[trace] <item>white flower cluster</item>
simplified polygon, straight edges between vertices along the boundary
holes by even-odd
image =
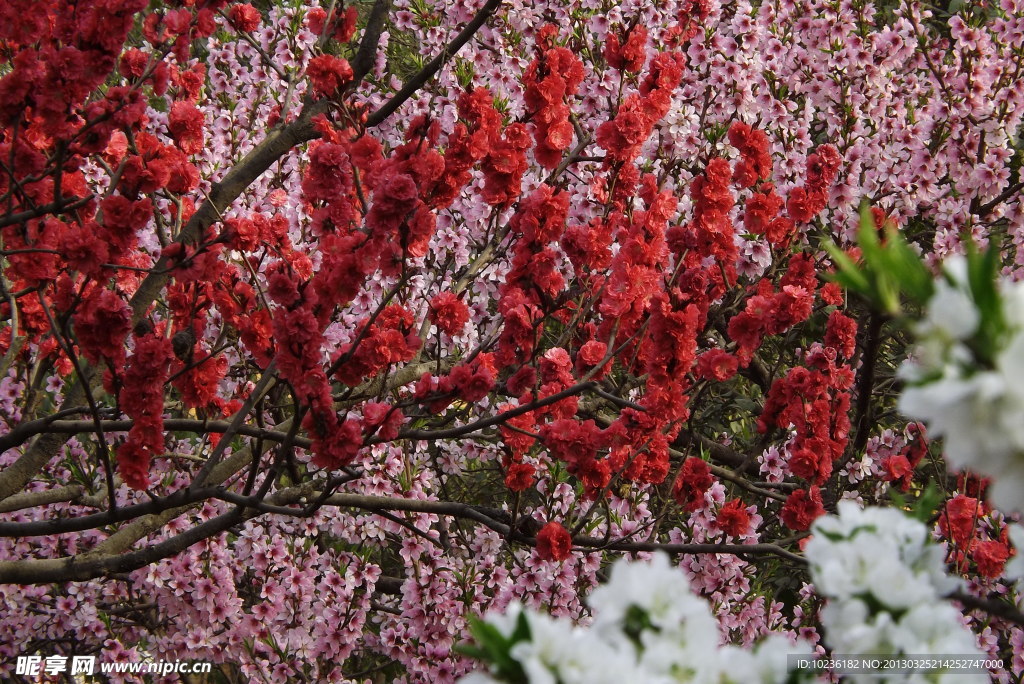
[[[900,368],[900,377],[909,383],[899,399],[899,410],[907,416],[926,423],[931,436],[944,438],[946,458],[954,468],[970,470],[993,478],[989,496],[997,507],[1009,511],[1022,509],[1024,487],[1024,283],[1000,282],[998,310],[1011,333],[1001,346],[991,367],[981,367],[971,346],[977,344],[982,315],[968,282],[967,263],[963,257],[952,257],[944,263],[944,276],[937,281],[935,291],[928,303],[926,317],[915,326],[918,343],[911,358]]]
[[[529,684],[617,684],[624,681],[660,683],[683,682],[779,684],[807,679],[814,671],[788,669],[813,652],[806,642],[793,643],[783,635],[771,635],[752,650],[719,645],[719,628],[705,601],[694,595],[684,574],[659,552],[649,564],[622,559],[613,565],[609,582],[595,590],[589,600],[596,619],[586,628],[514,605],[503,615],[488,615],[486,622],[512,644],[502,661],[514,661],[522,671],[514,676],[473,672],[459,681],[464,684],[525,681]],[[838,514],[818,518],[805,549],[816,591],[829,601],[820,614],[830,652],[847,656],[984,657],[957,609],[943,598],[959,586],[959,580],[946,575],[943,550],[931,542],[925,525],[892,508],[862,508],[848,500],[838,502]],[[950,682],[964,684],[989,681],[987,675],[961,671],[848,675],[851,682]],[[521,628],[524,619],[529,629],[526,635]]]
[[[609,582],[594,591],[589,602],[596,616],[591,627],[581,627],[531,611],[525,612],[531,637],[512,646],[510,654],[522,667],[530,684],[620,684],[624,682],[666,683],[683,682],[747,683],[752,682],[774,683],[787,681],[787,655],[810,655],[809,644],[793,644],[781,634],[764,639],[754,651],[719,644],[719,627],[706,602],[694,595],[684,574],[670,563],[667,556],[659,553],[648,563],[619,560],[612,568]],[[506,636],[512,635],[523,608],[515,603],[504,615],[488,616],[487,621]],[[501,680],[477,671],[461,679],[462,684],[489,684]]]
[[[820,614],[827,641],[833,653],[849,655],[982,655],[976,646],[974,635],[962,624],[960,611],[941,598],[957,588],[959,581],[945,574],[943,549],[929,541],[927,528],[923,524],[892,508],[861,508],[852,501],[839,501],[838,516],[822,516],[812,527],[812,536],[805,548],[816,590],[829,601]],[[893,676],[879,680],[877,675],[851,676],[851,681],[877,682],[882,681],[954,681],[960,684],[988,681],[986,675],[952,672],[943,674]]]

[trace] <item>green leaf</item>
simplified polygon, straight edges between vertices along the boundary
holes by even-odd
[[[525,613],[521,612],[518,617],[516,623],[516,627],[508,639],[511,646],[523,641],[529,641],[531,638],[531,632],[528,620]]]
[[[915,503],[910,512],[913,517],[926,524],[931,520],[944,498],[943,494],[931,479],[930,479],[924,491]]]
[[[978,332],[975,336],[975,352],[979,353],[983,362],[992,363],[1006,327],[1002,309],[1001,297],[997,287],[999,275],[999,250],[997,244],[991,244],[985,253],[979,253],[974,244],[969,242],[967,255],[968,283],[972,297],[978,309],[981,319]]]
[[[510,654],[511,647],[518,641],[513,636],[521,633],[521,624],[517,622],[516,630],[511,637],[505,637],[496,626],[472,615],[468,620],[470,634],[479,647],[465,646],[465,648],[474,649],[474,654],[466,654],[492,664],[494,671],[498,678],[517,684],[526,684],[528,680],[522,667]],[[521,615],[519,619],[526,621],[525,615]],[[528,623],[525,630],[529,632]]]
[[[487,660],[487,653],[481,649],[471,644],[465,643],[458,643],[453,646],[453,650],[457,653],[475,659],[485,661]]]
[[[928,301],[934,292],[934,280],[921,258],[898,231],[894,228],[887,229],[886,256],[894,274],[900,279],[903,289],[915,304],[922,305]]]
[[[841,249],[831,241],[826,241],[823,246],[837,269],[829,278],[841,285],[848,290],[859,294],[866,295],[870,292],[870,283],[865,275],[851,258]]]
[[[881,252],[881,246],[873,216],[870,210],[870,206],[865,202],[861,204],[860,215],[860,223],[857,235],[858,243],[864,256],[865,263],[869,265],[878,263]]]

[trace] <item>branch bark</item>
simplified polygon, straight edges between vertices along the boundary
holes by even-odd
[[[375,127],[384,121],[417,92],[471,39],[476,32],[493,14],[501,4],[502,0],[489,0],[477,14],[447,46],[443,51],[439,54],[419,72],[403,85],[402,89],[376,111],[369,116],[366,123],[367,127]]]
[[[89,552],[60,559],[38,559],[0,562],[0,583],[39,584],[68,581],[81,581],[118,573],[129,572],[180,552],[192,544],[220,533],[235,525],[268,512],[280,513],[280,507],[304,503],[321,495],[307,487],[294,487],[276,493],[263,502],[256,497],[231,496],[229,500],[239,503],[236,508],[169,539],[135,551],[123,552],[127,546],[124,539],[109,544],[120,532]],[[422,512],[470,520],[492,529],[510,540],[530,546],[536,546],[536,538],[509,527],[509,513],[498,509],[455,502],[380,497],[355,494],[334,494],[324,499],[324,505],[373,512]],[[615,541],[579,535],[572,540],[575,547],[592,550],[647,551],[661,550],[673,554],[720,553],[742,555],[772,555],[803,564],[804,558],[775,544],[750,544],[670,543]],[[307,510],[296,508],[290,512],[299,516],[313,514]],[[175,517],[178,513],[169,510],[159,517]]]

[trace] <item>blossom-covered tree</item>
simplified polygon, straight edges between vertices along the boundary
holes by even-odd
[[[518,603],[560,619],[591,620],[590,594],[618,555],[663,552],[711,607],[723,646],[799,638],[822,652],[820,607],[842,595],[814,589],[803,552],[812,524],[842,502],[923,508],[951,573],[968,580],[955,595],[981,652],[1005,659],[1005,681],[1024,670],[1024,621],[1017,587],[1005,576],[1013,505],[987,499],[990,471],[952,453],[950,468],[928,435],[954,435],[932,419],[953,404],[897,399],[911,337],[887,304],[930,302],[881,278],[882,291],[856,287],[861,202],[871,207],[870,231],[902,235],[928,283],[946,258],[986,244],[1007,279],[1021,275],[1024,2],[972,3],[951,14],[916,3],[815,0],[516,1],[232,2],[224,0],[8,0],[0,8],[0,673],[9,674],[17,655],[93,654],[107,660],[184,659],[216,661],[227,681],[452,681],[478,665],[454,647],[470,638],[469,618]],[[917,329],[998,359],[961,310],[949,325]]]

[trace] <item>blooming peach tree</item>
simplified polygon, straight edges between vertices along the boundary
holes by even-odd
[[[484,666],[470,626],[513,607],[567,632],[602,623],[601,606],[629,609],[606,580],[643,582],[643,572],[610,570],[618,557],[654,558],[661,582],[692,593],[708,643],[747,665],[781,671],[763,644],[822,654],[845,643],[825,637],[851,597],[816,575],[820,533],[880,507],[917,510],[937,550],[925,552],[935,589],[959,641],[1004,664],[990,674],[1008,682],[1024,670],[1024,617],[1010,562],[1021,445],[1017,321],[971,287],[1010,293],[1024,263],[1020,130],[1024,108],[1024,2],[968,3],[955,10],[857,0],[441,1],[7,0],[0,10],[0,675],[11,676],[17,656],[94,655],[105,661],[206,660],[217,664],[219,682],[452,681]],[[1006,436],[978,463],[965,452],[961,399]],[[926,544],[886,510],[869,514],[880,539]],[[963,280],[956,259],[989,245],[985,275]],[[941,383],[957,397],[926,395],[928,383]]]

